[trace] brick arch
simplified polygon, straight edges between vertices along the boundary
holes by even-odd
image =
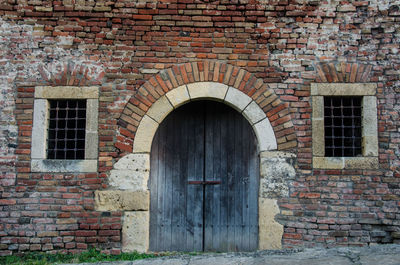
[[[266,115],[276,137],[277,145],[277,150],[293,150],[297,145],[296,137],[294,128],[291,118],[288,103],[282,102],[272,89],[260,79],[256,78],[254,74],[238,67],[223,63],[211,61],[201,61],[176,65],[171,68],[164,70],[152,77],[138,89],[137,93],[131,97],[121,114],[120,118],[118,122],[120,134],[115,145],[119,149],[123,152],[133,152],[133,141],[138,130],[139,124],[143,121],[146,114],[156,101],[164,97],[167,93],[176,89],[182,86],[200,82],[207,82],[218,83],[239,91],[250,98]]]
[[[365,83],[370,82],[370,76],[372,68],[372,65],[363,64],[357,63],[335,62],[328,62],[326,63],[320,63],[316,64],[316,70],[317,74],[316,81],[318,83]]]

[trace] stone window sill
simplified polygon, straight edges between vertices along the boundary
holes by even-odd
[[[31,164],[31,172],[55,172],[60,173],[75,172],[86,173],[93,172],[97,172],[97,160],[62,160],[40,159],[32,159]]]
[[[378,157],[313,157],[313,168],[324,169],[379,169],[379,161]]]

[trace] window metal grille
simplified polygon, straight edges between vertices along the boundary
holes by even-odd
[[[362,153],[362,122],[362,109],[361,105],[362,101],[362,97],[338,97],[333,96],[331,97],[324,97],[324,118],[325,140],[325,157],[351,157],[360,156]]]
[[[74,160],[79,159],[84,159],[85,153],[85,138],[86,116],[86,100],[49,100],[50,107],[50,111],[48,135],[48,149],[47,151],[48,159],[70,159]]]

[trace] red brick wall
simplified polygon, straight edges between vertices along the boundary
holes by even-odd
[[[222,74],[229,67],[245,71],[244,88],[259,78],[269,89],[279,103],[268,109],[292,121],[293,127],[283,132],[274,128],[277,136],[286,142],[296,141],[295,145],[285,148],[297,153],[297,177],[290,185],[290,198],[280,198],[281,215],[278,220],[285,225],[284,246],[363,245],[374,242],[398,242],[397,236],[400,229],[400,148],[400,108],[399,7],[388,0],[360,1],[238,0],[205,1],[193,0],[135,1],[84,1],[87,6],[80,6],[77,1],[41,1],[5,0],[0,3],[0,103],[5,107],[0,110],[0,255],[27,250],[58,251],[80,251],[92,245],[118,253],[121,245],[121,212],[103,213],[94,211],[93,190],[107,188],[107,173],[118,158],[130,150],[139,118],[128,123],[120,116],[128,104],[144,103],[148,107],[152,102],[148,91],[171,79],[168,69],[183,77],[196,67],[205,73],[208,64],[209,80],[214,80],[215,69]],[[100,85],[99,124],[99,171],[95,174],[65,174],[31,173],[29,165],[30,158],[33,94],[36,85]],[[379,170],[316,170],[312,168],[310,82],[374,82],[378,83]]]

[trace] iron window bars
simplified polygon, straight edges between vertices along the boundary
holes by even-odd
[[[85,144],[86,110],[86,100],[69,100],[49,100],[50,110],[49,120],[47,154],[47,159],[67,159],[76,160],[85,158]]]
[[[325,157],[354,157],[362,155],[362,116],[362,97],[355,96],[349,97],[328,96],[324,98],[324,118],[325,140]]]

